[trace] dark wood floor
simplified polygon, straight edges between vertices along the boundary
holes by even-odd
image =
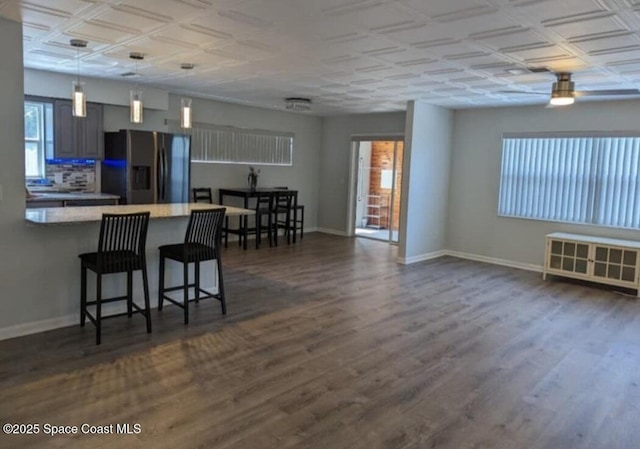
[[[242,252],[230,247],[224,254],[229,307],[229,315],[221,317],[218,303],[210,300],[193,308],[191,325],[182,326],[180,309],[168,307],[161,313],[154,310],[154,334],[147,336],[142,318],[107,320],[101,347],[94,346],[93,328],[72,327],[0,343],[0,421],[64,425],[140,423],[142,430],[139,435],[15,436],[0,435],[0,448],[139,448],[330,449],[351,448],[632,449],[640,446],[640,304],[634,299],[603,290],[561,281],[542,281],[540,274],[446,257],[405,267],[395,263],[396,249],[375,241],[310,234],[300,244]]]

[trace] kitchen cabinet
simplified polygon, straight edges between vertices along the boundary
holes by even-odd
[[[101,104],[87,103],[87,116],[83,118],[77,118],[72,116],[72,104],[70,100],[54,100],[54,137],[53,154],[47,154],[47,158],[88,159],[104,159],[103,111]]]
[[[580,279],[635,289],[640,297],[640,242],[563,233],[555,233],[547,235],[543,279],[549,274]]]

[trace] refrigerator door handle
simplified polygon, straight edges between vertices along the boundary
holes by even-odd
[[[163,201],[166,200],[166,191],[168,180],[167,160],[166,157],[166,150],[163,146],[162,150],[163,166],[163,171],[162,192],[162,197]]]
[[[162,168],[162,163],[161,156],[160,152],[156,152],[156,161],[157,159],[156,166],[156,195],[158,199],[160,198],[161,188],[161,180],[163,175]]]

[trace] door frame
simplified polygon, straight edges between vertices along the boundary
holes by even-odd
[[[349,160],[350,158],[349,181],[348,206],[347,213],[347,236],[351,237],[355,236],[356,223],[357,195],[357,188],[359,160],[359,143],[363,141],[396,141],[400,140],[404,142],[405,133],[385,133],[383,134],[355,134],[351,135]],[[394,168],[396,162],[394,159]]]

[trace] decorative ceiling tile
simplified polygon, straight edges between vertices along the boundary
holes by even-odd
[[[510,4],[513,6],[516,13],[528,21],[535,22],[571,21],[575,17],[584,16],[601,12],[606,12],[607,8],[602,5],[602,2],[595,0],[511,0]]]
[[[292,93],[314,97],[314,112],[322,114],[404,108],[407,100],[417,98],[447,107],[474,107],[482,105],[545,103],[554,74],[513,75],[506,70],[531,66],[575,72],[577,86],[640,88],[640,40],[635,30],[640,29],[640,2],[636,0],[327,0],[306,1],[287,0],[0,0],[0,16],[23,21],[25,66],[69,73],[74,71],[76,53],[67,45],[70,38],[84,38],[91,44],[81,53],[83,74],[121,79],[120,74],[134,69],[128,53],[137,50],[147,55],[139,65],[140,83],[154,83],[178,92],[183,90],[183,74],[178,65],[184,61],[197,64],[188,82],[200,96],[268,107],[282,107],[282,97]],[[541,99],[534,95],[504,95],[498,91],[507,89],[545,92]]]
[[[543,25],[567,40],[575,40],[595,34],[613,33],[626,31],[626,28],[613,13],[605,12],[573,17],[569,20],[560,20],[543,22]]]
[[[578,40],[570,42],[575,46],[586,53],[591,54],[596,54],[600,52],[607,52],[610,50],[625,49],[629,48],[636,49],[640,46],[640,38],[636,33],[624,32],[613,35],[595,37]]]

